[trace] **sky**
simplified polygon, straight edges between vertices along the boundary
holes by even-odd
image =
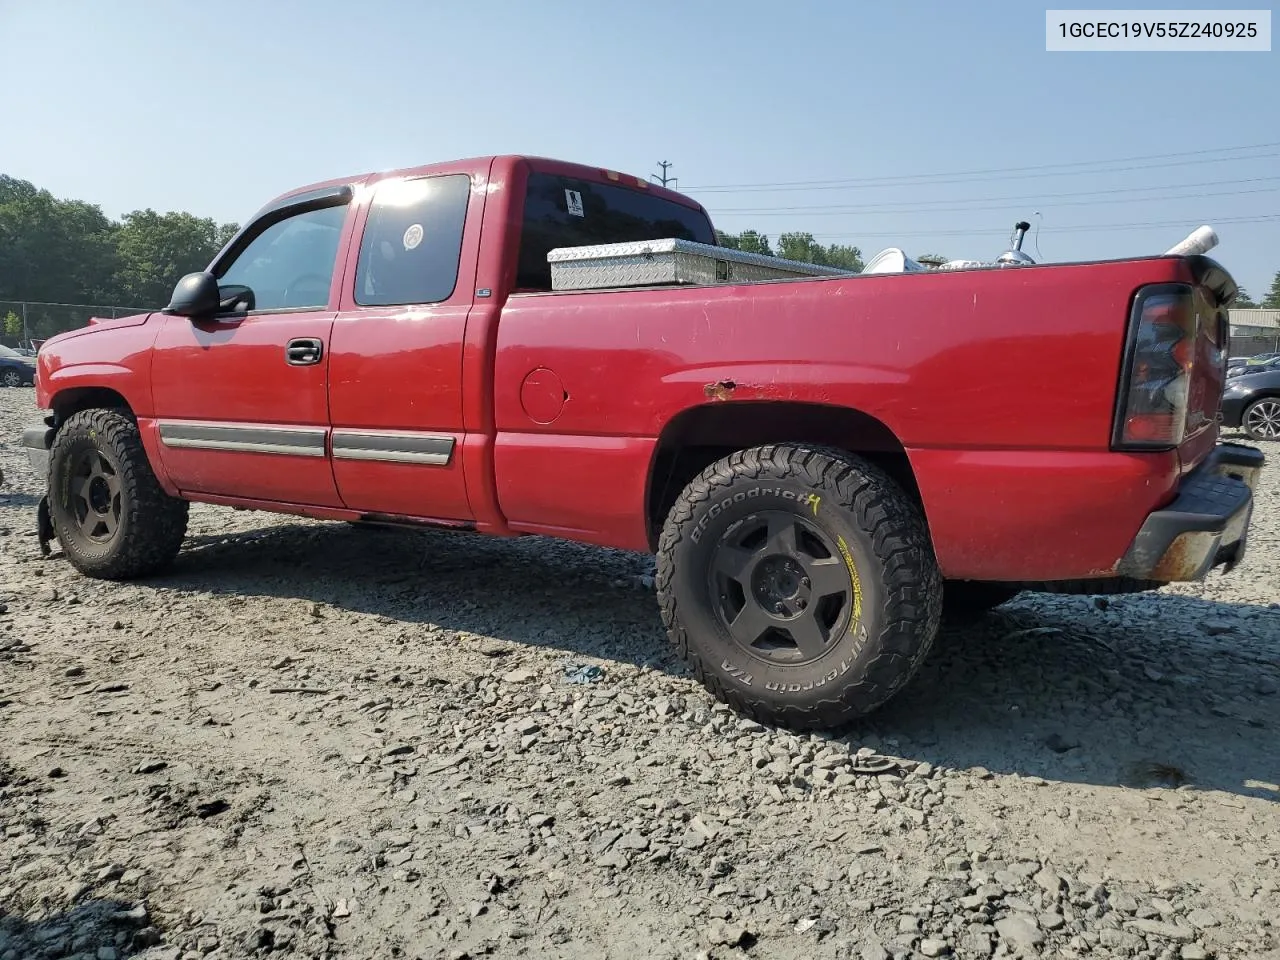
[[[677,188],[702,202],[722,230],[809,231],[822,241],[856,244],[868,258],[884,247],[986,260],[1005,250],[1017,219],[1035,224],[1026,248],[1038,262],[1159,254],[1204,222],[1215,226],[1222,243],[1211,253],[1258,299],[1280,269],[1280,52],[1248,53],[1046,53],[1044,5],[1021,2],[792,2],[467,0],[225,0],[213,5],[165,0],[0,0],[0,170],[66,197],[98,203],[110,217],[147,206],[240,222],[276,194],[316,180],[494,153],[539,154],[648,176],[669,160]]]

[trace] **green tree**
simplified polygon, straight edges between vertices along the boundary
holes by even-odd
[[[115,264],[115,226],[97,206],[74,200],[62,201],[28,182],[0,175],[0,252],[0,299],[63,302],[101,302],[102,297],[111,295],[111,280]]]
[[[1248,309],[1257,308],[1259,305],[1251,299],[1244,287],[1240,287],[1237,294],[1236,299],[1232,302],[1232,307],[1239,309]]]
[[[203,269],[237,230],[234,224],[219,225],[212,219],[196,217],[184,212],[159,213],[148,208],[124,215],[116,240],[118,266],[113,283],[124,304],[157,307],[168,302],[174,284],[184,274]]]
[[[739,237],[739,249],[745,252],[769,256],[774,255],[767,236],[752,230],[745,230]]]
[[[767,256],[774,256],[768,237],[753,230],[746,230],[738,235],[732,235],[720,230],[716,230],[717,243],[721,246],[746,252],[759,254]]]
[[[43,337],[82,324],[95,309],[35,306],[36,302],[131,307],[159,306],[167,302],[174,283],[184,273],[203,268],[238,228],[185,213],[160,214],[151,210],[135,211],[117,223],[106,216],[98,206],[75,200],[62,200],[24,180],[0,175],[0,300],[32,302],[27,312],[28,336]]]
[[[778,239],[779,256],[792,260],[860,272],[864,265],[860,249],[855,246],[832,244],[825,247],[816,242],[812,234],[805,232],[794,232],[781,234]]]
[[[21,317],[10,309],[3,319],[3,330],[5,335],[11,338],[18,338],[22,336],[23,332],[23,322]]]
[[[1261,303],[1261,307],[1267,309],[1280,309],[1280,271],[1277,271],[1274,277],[1269,291]]]

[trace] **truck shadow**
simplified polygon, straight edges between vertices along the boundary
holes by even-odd
[[[13,511],[33,509],[37,506],[40,500],[40,496],[18,492],[8,491],[0,491],[0,510],[9,510]]]
[[[159,944],[162,938],[155,928],[145,926],[145,915],[137,912],[134,904],[104,899],[93,899],[80,902],[36,921],[30,921],[17,915],[0,916],[0,955],[22,958],[32,957],[97,956],[98,948],[112,948],[118,960],[136,955],[151,945]]]
[[[841,736],[853,745],[875,739],[889,753],[938,765],[1110,786],[1191,786],[1280,800],[1280,769],[1274,740],[1280,716],[1280,609],[1163,593],[1105,598],[1025,595],[965,629],[945,629],[915,680],[881,711]],[[599,657],[687,677],[685,667],[668,650],[651,589],[641,583],[650,557],[533,538],[513,541],[456,534],[363,530],[340,524],[297,524],[223,536],[192,538],[172,575],[152,582],[155,587],[312,600],[341,609],[562,651],[566,658]]]

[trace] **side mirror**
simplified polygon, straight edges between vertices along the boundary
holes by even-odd
[[[217,280],[210,272],[193,272],[181,278],[176,285],[169,304],[164,310],[165,313],[193,318],[212,316],[218,312],[220,304],[219,288]]]

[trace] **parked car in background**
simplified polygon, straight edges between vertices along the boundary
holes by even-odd
[[[1270,358],[1247,364],[1228,368],[1227,377],[1230,379],[1240,376],[1280,369],[1280,355],[1275,355]]]
[[[36,362],[35,357],[27,357],[11,348],[0,345],[0,385],[7,387],[16,387],[24,385],[33,385],[35,376]]]
[[[1232,358],[1228,362],[1227,373],[1231,375],[1246,369],[1268,363],[1275,360],[1280,359],[1280,352],[1269,352],[1247,357]]]
[[[1226,427],[1242,429],[1252,440],[1280,440],[1280,356],[1266,363],[1247,368],[1227,380],[1221,404],[1221,424]]]

